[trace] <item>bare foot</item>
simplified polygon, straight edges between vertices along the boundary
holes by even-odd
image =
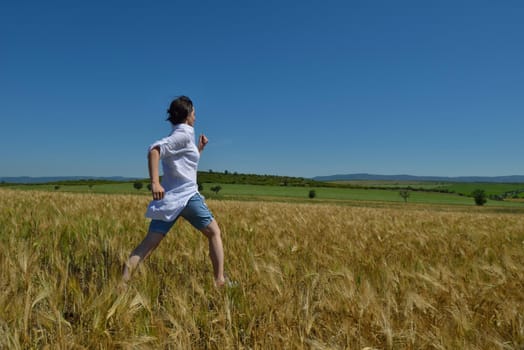
[[[128,288],[128,286],[127,281],[123,280],[121,280],[117,287],[117,290],[119,294],[122,294],[126,292]]]
[[[224,287],[226,284],[226,277],[222,278],[224,279],[215,280],[215,287],[220,289]]]
[[[221,289],[225,287],[233,287],[237,285],[237,283],[231,280],[228,275],[224,275],[224,278],[220,280],[215,280],[215,287],[219,289]]]

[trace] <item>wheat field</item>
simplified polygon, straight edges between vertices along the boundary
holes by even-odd
[[[148,198],[142,196],[75,194],[30,191],[0,190],[0,348],[13,349],[386,349],[524,349],[524,216],[476,210],[433,210],[429,207],[413,206],[382,208],[259,202],[207,201],[220,225],[225,246],[226,270],[234,284],[223,290],[214,289],[206,239],[186,222],[180,220],[154,253],[139,269],[126,290],[118,289],[122,264],[148,228],[144,213]]]

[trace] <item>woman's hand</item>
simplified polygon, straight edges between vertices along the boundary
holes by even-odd
[[[202,152],[207,144],[208,142],[208,138],[203,134],[202,133],[199,137],[199,143],[198,148],[199,152]]]
[[[160,200],[164,198],[165,191],[163,187],[162,187],[160,183],[152,183],[151,185],[151,189],[152,195],[154,200]]]

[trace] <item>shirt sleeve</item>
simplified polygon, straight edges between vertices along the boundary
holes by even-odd
[[[148,149],[148,154],[154,147],[159,147],[160,153],[160,159],[163,159],[169,157],[175,156],[186,148],[190,142],[190,140],[188,136],[184,134],[178,135],[174,134],[159,140],[150,145]]]

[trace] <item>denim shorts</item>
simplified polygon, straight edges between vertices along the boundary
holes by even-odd
[[[149,226],[149,232],[160,233],[166,235],[180,216],[189,221],[196,229],[201,230],[207,227],[212,222],[214,218],[204,201],[204,199],[198,192],[190,199],[180,214],[175,220],[167,222],[165,221],[153,219]]]

